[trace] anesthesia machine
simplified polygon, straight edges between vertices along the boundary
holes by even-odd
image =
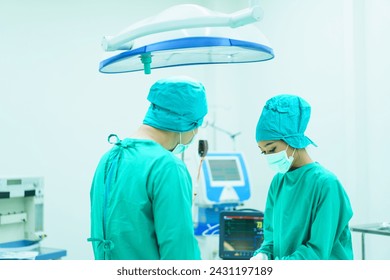
[[[244,257],[242,250],[238,250],[236,255],[231,252],[222,256],[220,247],[221,237],[220,233],[221,229],[220,220],[222,216],[227,217],[226,213],[241,212],[234,219],[230,219],[230,228],[234,227],[232,223],[235,221],[244,225],[247,218],[253,225],[253,215],[261,213],[248,214],[248,211],[237,211],[237,207],[243,206],[245,201],[249,199],[251,194],[249,178],[243,154],[239,152],[209,152],[204,158],[202,162],[200,175],[197,181],[194,185],[197,190],[194,207],[194,215],[195,231],[202,253],[203,259],[218,259],[218,256],[223,258],[239,256]],[[248,225],[242,230],[244,231],[248,229]],[[258,238],[254,235],[251,239]],[[249,232],[253,232],[253,229],[249,230]],[[249,252],[244,253],[249,255]]]
[[[0,259],[59,259],[66,256],[66,251],[61,249],[46,248],[40,246],[40,241],[46,237],[44,230],[44,200],[43,177],[20,178],[0,177]]]

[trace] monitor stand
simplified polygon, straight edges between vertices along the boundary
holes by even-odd
[[[234,186],[224,186],[223,189],[219,198],[219,202],[223,203],[224,202],[238,202],[240,201],[239,197],[233,187]]]

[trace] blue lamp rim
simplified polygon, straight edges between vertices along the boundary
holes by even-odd
[[[129,72],[142,71],[143,67],[127,71],[109,72],[105,72],[103,69],[113,63],[136,56],[153,54],[153,52],[164,51],[178,49],[213,47],[238,47],[260,52],[266,53],[270,56],[265,59],[259,59],[250,61],[218,62],[210,62],[188,63],[164,66],[150,67],[152,69],[168,67],[188,65],[209,64],[245,63],[266,61],[274,58],[274,54],[273,49],[262,44],[240,40],[221,37],[216,37],[198,36],[196,37],[188,37],[164,41],[151,44],[140,47],[133,50],[129,50],[113,56],[100,62],[99,68],[99,72],[111,74]]]

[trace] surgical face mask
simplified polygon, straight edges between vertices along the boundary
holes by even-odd
[[[177,144],[175,148],[172,151],[172,153],[176,154],[180,154],[184,152],[193,142],[195,137],[195,133],[193,130],[193,136],[189,143],[185,144],[182,144],[181,141],[181,132],[179,135],[179,140],[180,138],[179,144]]]
[[[277,153],[265,155],[268,163],[271,168],[277,172],[285,174],[290,168],[294,159],[293,155],[294,155],[295,151],[295,148],[293,153],[290,157],[287,156],[287,152],[288,146],[287,146],[286,150]]]

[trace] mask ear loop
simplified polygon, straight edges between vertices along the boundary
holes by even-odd
[[[289,158],[287,159],[291,159],[291,157],[293,161],[295,159],[294,157],[295,151],[297,150],[295,147],[294,150],[291,156],[289,156],[288,157],[287,152],[288,147],[294,148],[292,147],[289,145],[287,145],[287,147],[285,151],[286,151],[286,156]]]
[[[192,130],[193,134],[193,136],[190,142],[190,143],[193,142],[194,138],[195,140],[196,135],[194,131],[195,130]]]
[[[291,156],[294,157],[295,151],[298,149],[294,148],[294,150]]]
[[[181,137],[182,133],[180,131],[179,133],[179,143],[176,145],[182,144],[182,135]],[[181,159],[184,163],[184,152],[182,152],[181,155]]]
[[[289,157],[294,157],[295,151],[297,150],[295,147],[293,152],[291,156]],[[289,145],[288,144],[285,151],[287,152],[288,148],[289,147],[294,148],[292,147]]]

